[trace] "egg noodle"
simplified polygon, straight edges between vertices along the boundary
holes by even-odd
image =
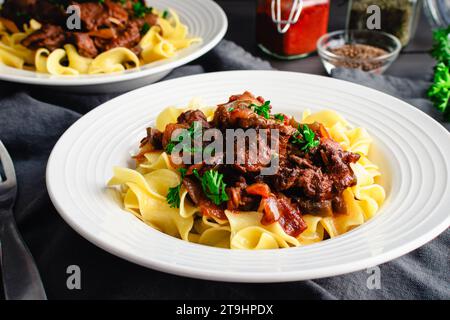
[[[379,168],[367,158],[372,140],[365,128],[352,128],[345,119],[334,111],[326,110],[312,113],[308,110],[303,113],[301,124],[318,122],[324,125],[333,139],[341,145],[344,150],[360,154],[360,158],[356,163],[350,164],[357,179],[357,184],[344,190],[342,196],[347,208],[347,213],[328,216],[315,215],[302,212],[307,229],[296,238],[286,234],[278,221],[268,225],[261,224],[262,212],[240,212],[225,210],[226,220],[219,220],[213,217],[200,216],[200,210],[187,198],[188,192],[183,186],[180,190],[180,208],[171,208],[166,200],[169,188],[179,185],[181,181],[180,173],[171,165],[168,153],[160,151],[153,151],[145,154],[145,160],[137,163],[137,169],[114,167],[114,177],[109,181],[108,186],[118,186],[124,209],[133,214],[147,224],[156,229],[167,234],[190,242],[217,247],[236,249],[271,249],[307,245],[338,236],[364,223],[375,215],[385,199],[385,190],[376,181],[380,174]],[[160,113],[156,120],[156,128],[163,131],[167,124],[176,122],[179,115],[188,109],[201,109],[209,121],[213,118],[215,108],[204,107],[194,100],[187,109],[167,108]]]
[[[81,56],[73,44],[68,44],[51,52],[45,48],[34,50],[29,49],[21,44],[22,40],[35,31],[41,29],[41,24],[32,18],[28,24],[23,26],[24,31],[10,33],[0,20],[0,63],[19,69],[25,69],[55,75],[67,75],[96,74],[118,72],[137,67],[156,61],[173,57],[177,51],[187,47],[196,42],[200,42],[202,38],[188,38],[188,27],[181,23],[177,13],[173,10],[169,10],[170,14],[168,18],[163,18],[163,14],[153,10],[158,16],[158,24],[151,27],[142,38],[139,43],[142,50],[139,56],[126,47],[117,47],[103,52],[93,59]]]

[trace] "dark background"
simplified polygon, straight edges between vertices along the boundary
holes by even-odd
[[[256,46],[255,29],[256,0],[215,0],[226,12],[229,22],[228,31],[225,38],[235,42],[253,54],[261,57],[270,61],[273,67],[282,70],[310,73],[326,75],[325,71],[317,55],[313,55],[305,59],[290,61],[284,61],[273,59],[261,52]],[[392,75],[416,78],[430,73],[435,63],[428,53],[431,47],[432,41],[432,36],[431,29],[425,16],[422,9],[422,13],[416,34],[410,43],[386,73]],[[344,29],[346,22],[347,6],[348,0],[331,0],[329,31]]]

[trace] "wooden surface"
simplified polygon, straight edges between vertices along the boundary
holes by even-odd
[[[253,54],[269,61],[275,69],[326,75],[326,73],[318,56],[314,54],[308,57],[299,60],[289,61],[277,60],[263,53],[257,48],[255,36],[255,24],[256,0],[215,0],[226,12],[229,22],[229,27],[225,38],[235,42]],[[431,47],[432,41],[432,36],[431,29],[422,11],[416,34],[408,46],[404,48],[399,57],[386,72],[386,74],[414,78],[421,77],[432,73],[432,69],[434,65],[434,61],[428,53]],[[347,11],[347,0],[331,0],[329,31],[344,29]]]

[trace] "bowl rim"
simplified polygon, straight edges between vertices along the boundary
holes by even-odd
[[[401,51],[402,47],[400,40],[395,36],[389,33],[381,31],[349,29],[347,30],[344,29],[331,32],[325,34],[320,37],[317,42],[317,49],[318,53],[322,58],[326,58],[343,61],[366,62],[378,62],[386,60],[395,59]],[[325,40],[332,36],[349,34],[348,33],[356,34],[354,33],[377,34],[383,36],[392,40],[395,44],[395,49],[392,51],[377,57],[371,58],[354,58],[337,55],[328,50],[325,46]]]

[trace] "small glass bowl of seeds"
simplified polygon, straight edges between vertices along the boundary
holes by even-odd
[[[402,47],[400,40],[393,35],[381,31],[359,30],[341,30],[326,34],[319,39],[317,43],[318,53],[328,74],[335,68],[345,68],[358,69],[371,73],[382,74],[397,58]]]

